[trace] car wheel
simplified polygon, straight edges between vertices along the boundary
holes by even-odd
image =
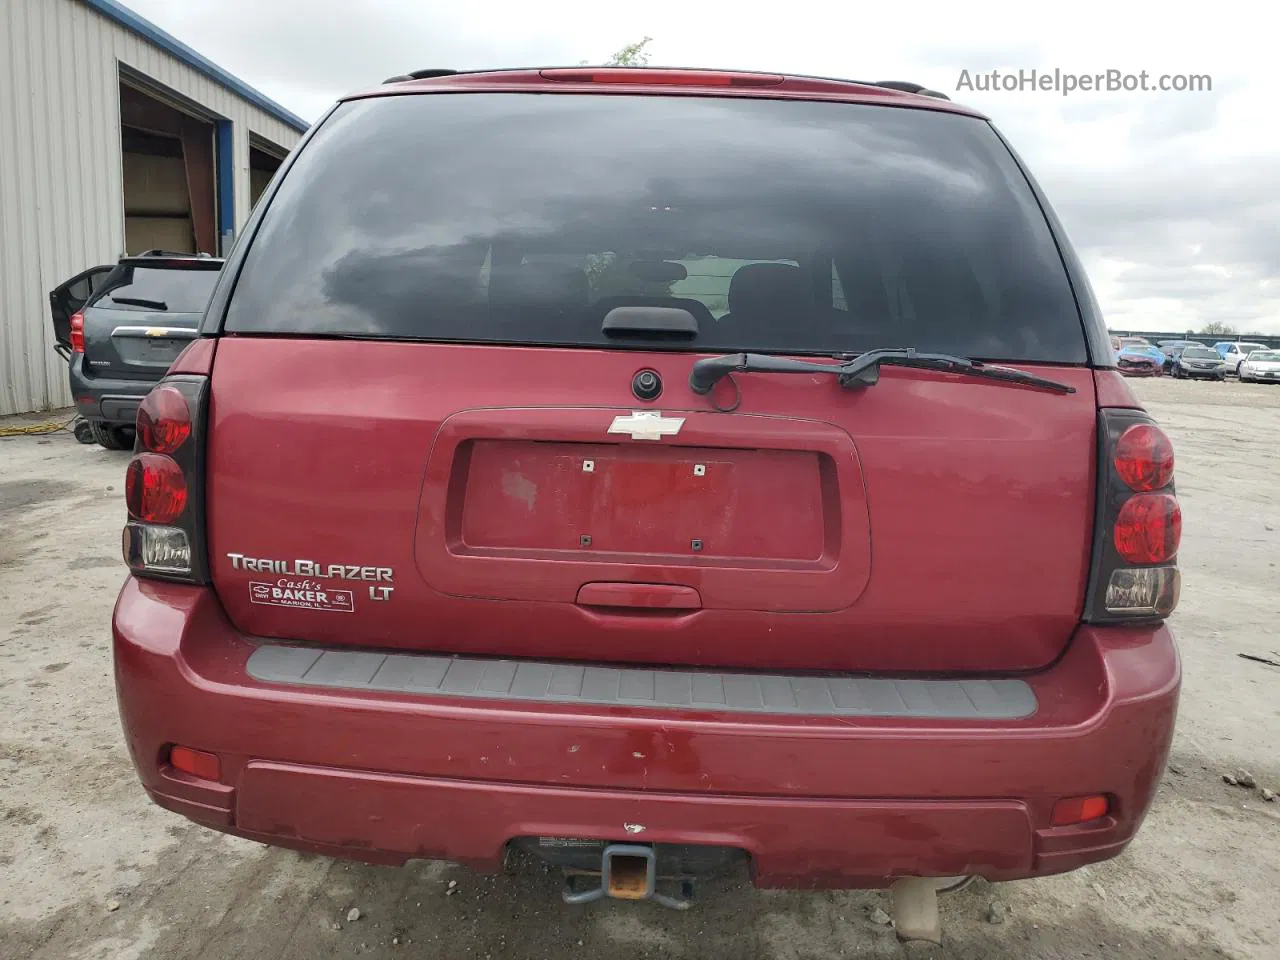
[[[89,421],[93,434],[93,439],[101,446],[106,449],[116,451],[131,450],[134,444],[134,434],[132,429],[128,427],[115,425],[109,425],[99,421]]]
[[[94,444],[96,440],[92,425],[89,421],[81,419],[76,422],[73,431],[75,437],[78,442],[88,445]]]

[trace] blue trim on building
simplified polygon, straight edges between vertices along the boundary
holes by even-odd
[[[87,6],[180,60],[185,64],[270,115],[301,133],[307,130],[310,124],[249,86],[158,27],[115,0],[82,0]]]
[[[234,155],[234,129],[231,121],[223,119],[215,123],[216,175],[217,187],[219,254],[224,257],[228,254],[235,237],[235,203],[234,184],[235,178]]]

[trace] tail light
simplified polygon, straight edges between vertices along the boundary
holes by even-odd
[[[1170,494],[1142,494],[1131,498],[1124,503],[1114,524],[1113,537],[1116,550],[1126,562],[1134,564],[1164,563],[1173,559],[1179,546],[1181,529],[1181,512],[1176,498]]]
[[[1173,448],[1167,437],[1156,425],[1148,423],[1140,423],[1127,427],[1116,441],[1113,459],[1118,475],[1129,488],[1137,492],[1147,492],[1162,489],[1172,482],[1174,463]]]
[[[1175,562],[1180,543],[1182,519],[1174,488],[1174,451],[1166,434],[1140,409],[1103,408],[1099,414],[1099,459],[1096,524],[1090,581],[1084,619],[1094,623],[1108,623],[1163,620],[1176,608],[1180,591],[1180,575]]]
[[[137,429],[142,449],[161,454],[175,453],[191,435],[192,419],[187,400],[183,393],[175,386],[166,384],[155,388],[140,407],[137,417]]]
[[[70,331],[69,338],[72,353],[84,353],[85,346],[84,335],[84,318],[82,312],[77,312],[71,316],[69,321]]]
[[[159,453],[141,453],[133,458],[126,471],[126,502],[130,518],[148,523],[161,524],[172,523],[181,517],[187,505],[188,493],[186,478],[176,461],[170,457]]]
[[[123,533],[124,559],[134,575],[193,583],[207,583],[203,487],[204,479],[204,450],[203,435],[208,388],[208,377],[180,373],[166,377],[143,399],[137,418],[136,452],[126,471],[126,502],[129,518]]]

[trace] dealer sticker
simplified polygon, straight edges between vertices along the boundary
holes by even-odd
[[[354,594],[351,590],[332,589],[316,580],[281,578],[273,583],[250,581],[250,602],[257,604],[335,612],[354,613]]]

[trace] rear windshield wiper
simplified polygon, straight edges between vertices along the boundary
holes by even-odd
[[[734,372],[822,373],[838,376],[840,386],[852,388],[871,386],[879,381],[879,366],[886,365],[936,370],[1049,390],[1063,394],[1076,393],[1075,387],[1004,366],[992,366],[963,357],[945,354],[918,352],[912,348],[871,350],[836,364],[815,363],[768,355],[743,353],[703,359],[693,365],[689,380],[691,391],[701,395],[708,394],[723,377]]]
[[[167,303],[162,301],[138,298],[109,296],[113,303],[138,306],[159,311],[167,311],[169,308]]]

